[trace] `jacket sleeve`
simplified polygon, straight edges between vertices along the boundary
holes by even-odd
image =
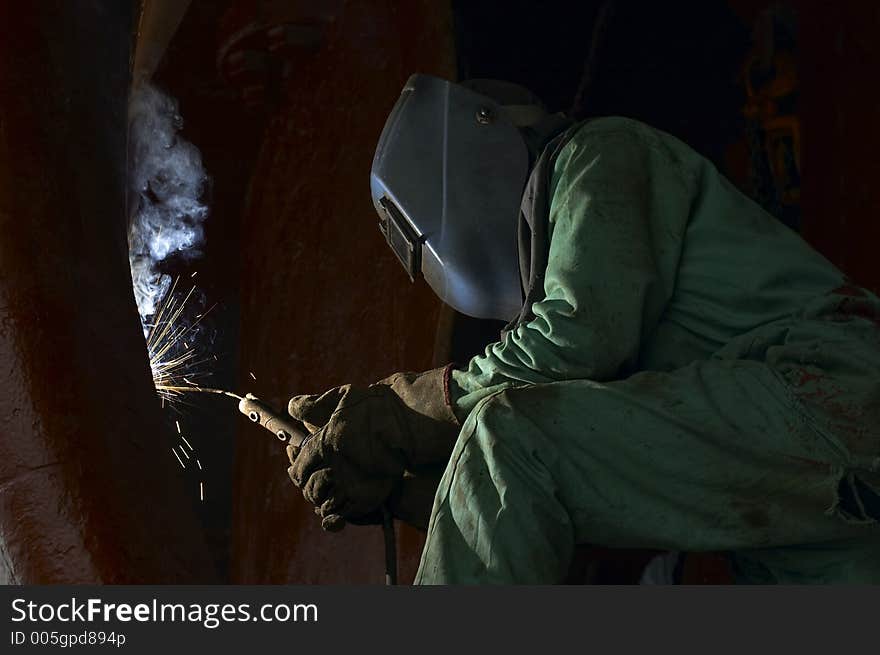
[[[549,261],[544,281],[544,298],[533,305],[534,319],[507,333],[502,341],[489,345],[483,354],[472,358],[466,370],[452,371],[451,397],[455,413],[462,421],[481,398],[505,386],[585,378],[600,382],[623,378],[636,370],[642,341],[650,336],[674,291],[677,267],[689,215],[697,196],[694,169],[681,160],[682,144],[637,122],[613,117],[590,122],[580,129],[559,154],[551,177],[549,225],[550,241]]]

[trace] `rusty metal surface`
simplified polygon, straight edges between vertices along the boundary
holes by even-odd
[[[252,391],[273,406],[283,407],[290,395],[318,392],[346,382],[369,383],[399,369],[417,370],[430,368],[440,304],[423,281],[412,286],[378,231],[369,193],[369,167],[381,128],[408,75],[414,71],[454,76],[449,5],[425,0],[403,4],[389,0],[349,2],[327,30],[323,48],[301,61],[286,81],[279,107],[267,125],[242,224],[247,236],[242,257],[241,391]],[[239,433],[236,462],[232,581],[240,583],[381,583],[383,579],[383,541],[380,527],[349,527],[337,534],[322,533],[316,516],[286,476],[286,453],[256,428],[245,423]],[[421,536],[410,530],[399,530],[401,582],[411,580],[420,554]]]
[[[76,0],[0,4],[0,369],[4,385],[0,401],[0,583],[122,583],[211,581],[214,573],[205,564],[202,541],[167,448],[133,297],[126,253],[124,200],[126,104],[135,3]]]
[[[148,81],[152,76],[164,55],[172,38],[179,27],[189,7],[191,0],[143,0],[137,28],[137,34],[132,65],[132,74],[135,85]]]

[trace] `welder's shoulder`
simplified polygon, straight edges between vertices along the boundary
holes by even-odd
[[[658,149],[678,158],[685,157],[692,157],[699,158],[698,154],[687,145],[668,133],[636,120],[628,118],[615,116],[610,116],[587,120],[580,124],[573,135],[571,141],[578,146],[593,146],[608,142],[615,142],[628,145],[633,148]]]
[[[664,167],[670,172],[677,172],[688,187],[692,187],[701,171],[712,166],[709,162],[686,144],[669,134],[639,121],[623,117],[611,116],[588,120],[577,127],[560,159],[592,161],[595,156],[610,157],[632,165],[648,162],[652,165]]]
[[[660,132],[646,124],[634,119],[617,116],[606,116],[586,120],[581,123],[575,138],[600,138],[611,135],[629,136],[635,140],[650,138]]]

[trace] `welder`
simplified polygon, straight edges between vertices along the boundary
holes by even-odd
[[[561,115],[548,114],[526,89],[496,82],[457,84],[417,74],[409,79],[385,125],[374,159],[370,185],[382,232],[411,278],[423,277],[442,300],[466,315],[509,321],[500,338],[464,366],[398,374],[365,388],[347,385],[319,395],[293,397],[287,410],[313,433],[300,447],[289,446],[290,476],[329,529],[374,520],[382,506],[428,531],[416,583],[554,583],[564,580],[576,545],[727,553],[738,582],[880,582],[880,298],[855,284],[793,232],[738,191],[709,161],[670,135],[626,118],[605,117],[574,124]]]

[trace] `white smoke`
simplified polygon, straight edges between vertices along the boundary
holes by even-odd
[[[203,223],[208,216],[208,207],[201,202],[208,178],[202,166],[200,153],[195,146],[179,137],[182,121],[176,101],[145,83],[133,92],[129,104],[129,149],[130,183],[129,255],[135,297],[142,322],[146,325],[171,286],[171,276],[161,270],[160,263],[176,253],[188,258],[201,255],[199,248],[204,241]]]

